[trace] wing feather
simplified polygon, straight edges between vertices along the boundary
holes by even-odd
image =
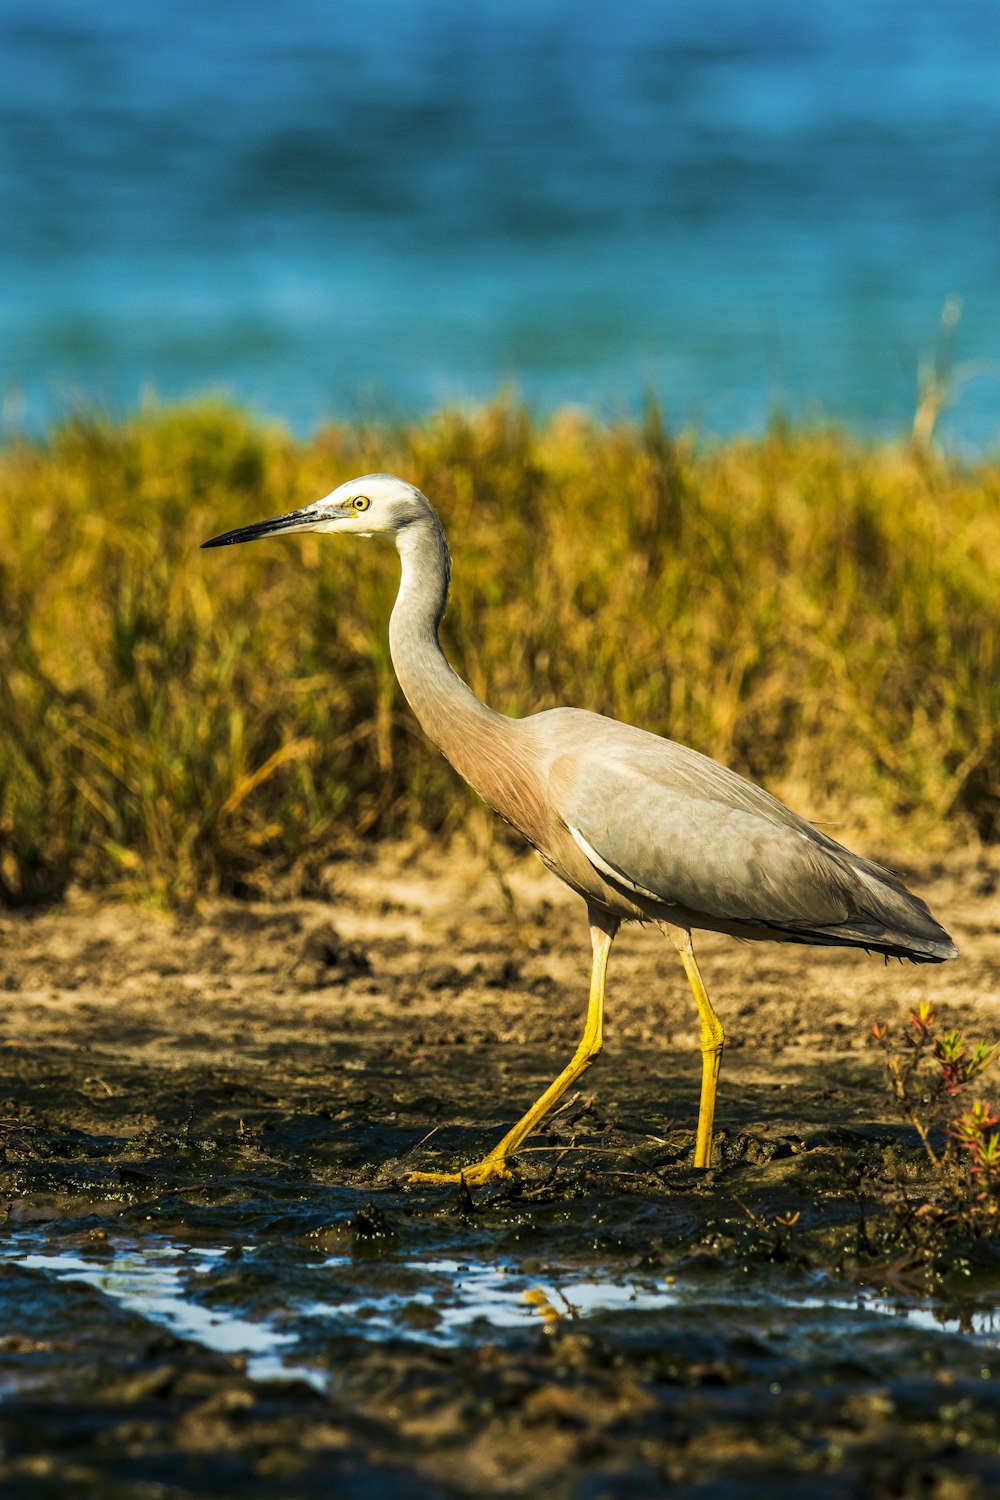
[[[805,828],[796,828],[733,805],[661,785],[607,763],[578,776],[572,805],[565,809],[566,822],[580,846],[597,856],[596,864],[627,887],[667,904],[725,921],[780,926],[830,925],[845,921],[849,915],[842,871]]]
[[[850,943],[931,958],[950,957],[955,947],[925,906],[892,872],[847,850],[761,788],[693,750],[638,729],[577,710],[557,710],[541,715],[552,750],[549,764],[553,801],[567,829],[598,871],[638,897],[676,908],[697,920],[699,915],[734,930],[777,930],[799,940]]]

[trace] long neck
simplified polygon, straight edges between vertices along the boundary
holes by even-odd
[[[431,511],[396,534],[401,563],[401,583],[388,628],[392,661],[404,694],[426,734],[456,768],[488,800],[495,800],[477,772],[482,762],[482,750],[503,741],[510,732],[512,722],[482,703],[449,665],[441,649],[438,632],[448,596],[450,561],[444,533],[436,516]]]

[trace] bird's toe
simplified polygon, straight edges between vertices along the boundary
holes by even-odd
[[[509,1179],[512,1175],[504,1157],[486,1158],[457,1172],[411,1172],[406,1180],[410,1184],[438,1185],[463,1184],[468,1187],[481,1187],[493,1180]]]

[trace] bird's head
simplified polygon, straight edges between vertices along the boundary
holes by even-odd
[[[414,522],[433,514],[429,503],[419,490],[396,476],[385,474],[371,474],[341,484],[328,495],[301,509],[226,532],[203,543],[204,548],[236,544],[276,534],[309,531],[363,535],[383,534],[397,535]]]

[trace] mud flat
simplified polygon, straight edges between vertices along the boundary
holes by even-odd
[[[605,1055],[505,1182],[479,1194],[406,1186],[408,1169],[474,1160],[532,1099],[576,1043],[585,1005],[587,946],[582,907],[527,862],[493,875],[482,860],[396,847],[333,866],[324,902],[221,903],[181,920],[76,894],[59,908],[0,917],[0,1144],[0,1488],[5,1496],[207,1497],[537,1495],[549,1497],[760,1496],[984,1498],[1000,1491],[1000,1259],[995,1238],[951,1231],[915,1134],[895,1116],[866,1033],[875,1018],[901,1022],[920,999],[938,1002],[949,1022],[973,1036],[996,1034],[1000,931],[997,858],[962,853],[912,875],[960,944],[962,959],[942,967],[898,967],[856,955],[701,939],[702,965],[730,1037],[719,1100],[717,1168],[700,1175],[689,1167],[699,1070],[695,1021],[679,965],[656,932],[623,933],[612,960]]]

